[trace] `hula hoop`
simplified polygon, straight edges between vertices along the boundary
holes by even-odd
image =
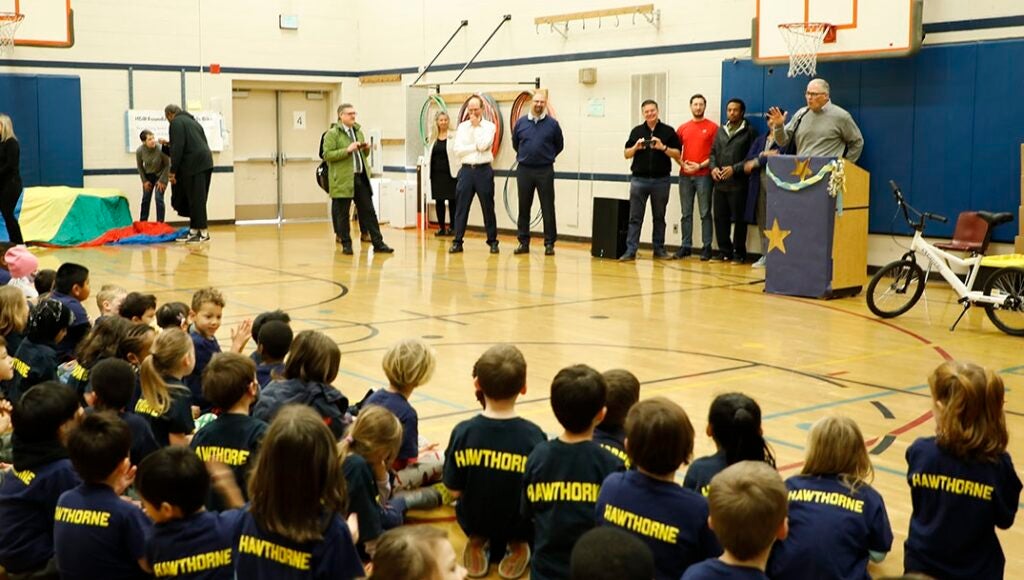
[[[467,120],[468,116],[466,109],[469,100],[475,97],[479,97],[483,105],[482,117],[495,124],[496,128],[494,140],[492,144],[492,155],[497,158],[500,148],[504,131],[504,122],[501,117],[499,105],[495,99],[488,94],[484,93],[478,93],[466,99],[460,108],[458,116],[459,122]]]
[[[428,145],[429,141],[428,112],[432,104],[437,105],[441,112],[448,113],[446,103],[440,95],[429,95],[425,101],[421,109],[419,121],[419,128],[421,140],[424,147]]]

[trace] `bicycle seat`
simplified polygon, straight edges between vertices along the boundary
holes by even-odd
[[[976,212],[979,217],[987,222],[992,227],[1005,223],[1012,222],[1014,218],[1013,214],[1008,212],[994,213],[983,211]]]

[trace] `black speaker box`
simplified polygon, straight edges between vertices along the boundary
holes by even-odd
[[[595,257],[602,258],[617,258],[625,253],[629,216],[629,201],[625,200],[606,198],[594,198],[591,254]]]

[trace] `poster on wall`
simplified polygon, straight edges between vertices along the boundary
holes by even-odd
[[[147,129],[153,132],[157,139],[169,139],[169,124],[162,110],[127,110],[126,115],[126,151],[132,154],[141,143],[139,136],[142,131]],[[196,111],[191,113],[203,128],[211,151],[219,152],[225,150],[226,134],[222,115],[214,111]]]

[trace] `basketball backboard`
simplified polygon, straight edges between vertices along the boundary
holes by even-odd
[[[756,64],[776,64],[788,62],[789,54],[779,28],[779,24],[823,22],[835,26],[835,41],[822,44],[817,57],[818,62],[906,56],[919,51],[923,37],[922,20],[922,0],[756,0],[756,12],[752,28],[752,58]]]
[[[69,48],[74,44],[73,19],[71,0],[0,0],[0,12],[13,12],[23,14],[24,18],[15,36],[15,46],[28,46],[58,48]]]

